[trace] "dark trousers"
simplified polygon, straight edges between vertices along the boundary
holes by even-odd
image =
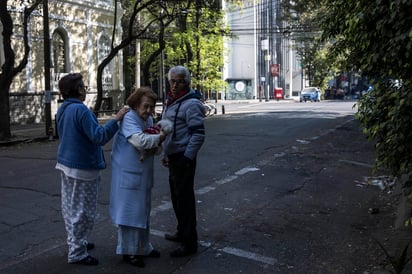
[[[196,166],[196,160],[190,160],[184,157],[182,153],[169,155],[169,182],[172,204],[177,220],[177,233],[182,239],[182,244],[189,249],[197,249],[197,244],[196,215],[196,209],[194,189],[194,181]]]

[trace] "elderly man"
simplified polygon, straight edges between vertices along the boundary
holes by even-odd
[[[168,76],[170,87],[165,109],[162,116],[163,119],[167,119],[173,122],[173,132],[167,136],[163,144],[164,150],[164,156],[162,160],[163,165],[169,168],[169,183],[173,207],[177,220],[177,230],[175,234],[166,234],[165,238],[171,241],[180,242],[181,246],[169,254],[173,257],[181,257],[190,255],[197,252],[198,244],[198,239],[196,227],[196,210],[194,188],[194,181],[197,155],[205,139],[204,116],[204,108],[202,103],[199,99],[199,94],[190,88],[191,81],[190,72],[186,67],[180,66],[176,66],[169,70]]]

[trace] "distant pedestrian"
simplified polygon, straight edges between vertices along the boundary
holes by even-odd
[[[59,81],[59,89],[64,101],[58,110],[56,118],[60,141],[58,148],[56,169],[61,170],[61,204],[63,217],[67,234],[68,252],[68,264],[97,265],[99,261],[88,254],[88,250],[93,249],[95,244],[89,243],[87,239],[93,227],[96,214],[98,190],[100,186],[100,170],[106,167],[102,148],[114,135],[118,129],[118,123],[129,109],[123,108],[103,126],[100,126],[96,116],[84,103],[87,89],[82,79],[82,75],[78,73],[73,73],[65,76]]]
[[[139,267],[145,267],[144,258],[149,257],[160,257],[160,252],[154,248],[150,242],[150,225],[151,195],[154,181],[154,154],[161,151],[161,143],[166,137],[165,132],[160,130],[159,133],[149,133],[145,130],[153,128],[153,117],[157,96],[149,87],[142,87],[136,89],[127,99],[127,103],[131,109],[120,124],[120,128],[113,141],[111,158],[112,170],[112,176],[110,198],[110,214],[112,221],[117,227],[118,237],[116,253],[123,255],[123,261]]]
[[[173,257],[181,257],[196,253],[198,248],[198,238],[196,226],[196,206],[194,190],[194,180],[196,168],[196,159],[199,151],[204,142],[205,137],[204,118],[204,108],[197,93],[190,87],[191,83],[191,78],[189,70],[185,67],[181,66],[177,66],[170,69],[168,75],[170,87],[165,109],[161,118],[172,121],[174,130],[171,134],[167,136],[163,144],[164,150],[164,156],[162,160],[163,165],[169,168],[169,183],[173,207],[177,220],[177,231],[173,234],[165,234],[165,238],[171,241],[180,242],[181,246],[169,254]]]

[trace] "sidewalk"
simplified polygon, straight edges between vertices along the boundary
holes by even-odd
[[[0,147],[3,146],[8,146],[13,145],[24,142],[27,143],[38,141],[44,141],[49,139],[49,136],[46,135],[46,130],[44,122],[39,124],[17,125],[13,125],[11,126],[11,130],[12,138],[9,140],[4,141],[0,141]]]

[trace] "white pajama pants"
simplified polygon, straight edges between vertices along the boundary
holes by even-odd
[[[86,245],[87,245],[87,238],[93,227],[97,209],[97,203],[98,189],[100,186],[100,175],[96,180],[86,181],[66,176],[62,171],[61,176],[61,199],[62,213],[67,234],[67,242],[69,247],[68,258],[69,263],[78,261],[88,256]]]

